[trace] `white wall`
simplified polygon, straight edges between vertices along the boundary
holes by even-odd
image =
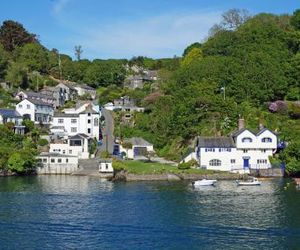
[[[31,121],[35,121],[35,105],[30,102],[26,99],[20,102],[16,105],[16,110],[21,116],[26,115],[30,115],[30,119]]]
[[[68,140],[68,143],[51,143],[50,146],[49,152],[52,153],[57,153],[65,155],[69,155],[76,156],[80,159],[88,159],[89,157],[88,146],[88,142],[86,139],[83,146],[70,146]]]
[[[129,159],[134,159],[134,148],[137,147],[146,147],[148,152],[154,152],[154,150],[153,145],[149,146],[134,145],[133,144],[132,149],[128,149],[128,151],[125,147],[124,149],[120,143],[120,153],[124,152],[125,154],[126,152],[126,157]]]
[[[70,174],[78,170],[78,158],[76,157],[69,157],[61,156],[63,157],[57,156],[45,156],[41,155],[37,157],[41,162],[37,168],[37,174]],[[50,162],[53,158],[54,162]],[[61,162],[58,162],[60,158]]]
[[[237,148],[252,149],[266,149],[264,148],[276,149],[277,147],[277,136],[267,130],[262,133],[261,135],[257,136],[247,130],[246,130],[236,137],[236,146]],[[261,140],[266,137],[273,139],[271,143],[263,143]],[[252,140],[252,142],[242,142],[243,138],[251,138]]]
[[[112,163],[110,162],[106,163],[104,162],[100,162],[99,165],[99,172],[102,173],[113,173],[114,171],[112,165]]]

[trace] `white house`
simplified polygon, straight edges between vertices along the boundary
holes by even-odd
[[[64,113],[56,113],[54,114],[50,129],[51,133],[64,133],[69,136],[75,135],[79,133],[81,134],[85,134],[90,137],[99,140],[100,136],[100,113],[96,111],[91,104],[75,110],[70,110]],[[57,131],[59,127],[61,131]]]
[[[16,111],[12,109],[0,109],[0,124],[13,123],[14,125],[14,132],[17,134],[24,134],[25,130],[25,126],[22,125],[23,119],[23,117]]]
[[[97,94],[95,89],[85,84],[82,84],[78,85],[78,84],[74,86],[74,90],[75,88],[78,94],[78,96],[89,95],[90,95],[91,98],[94,99],[96,98],[96,94]]]
[[[16,111],[24,118],[30,119],[30,120],[35,122],[36,123],[40,123],[47,124],[51,122],[54,113],[54,109],[52,105],[43,101],[35,99],[24,99],[16,105]]]
[[[229,171],[234,171],[254,169],[267,169],[272,167],[270,162],[269,157],[274,155],[277,149],[277,135],[265,128],[256,133],[254,133],[247,129],[241,129],[230,137],[203,137],[201,136],[197,138],[195,153],[196,153],[196,159],[199,163],[200,167],[212,170]]]
[[[41,101],[45,103],[47,103],[55,107],[56,105],[56,101],[54,97],[50,94],[45,92],[43,93],[39,92],[41,93],[30,91],[19,91],[16,95],[15,97],[16,99],[21,101],[25,99],[36,100]]]
[[[127,139],[123,142],[127,142],[133,145],[132,146],[131,148],[124,148],[121,143],[120,146],[120,153],[123,154],[121,153],[125,154],[128,159],[134,159],[145,158],[145,157],[148,153],[149,152],[154,152],[153,144],[150,143],[142,138],[138,137],[132,137],[134,138]]]
[[[76,134],[76,135],[68,137],[68,139],[66,139],[58,140],[52,143],[50,143],[50,147],[49,152],[52,153],[57,153],[63,155],[67,155],[77,157],[80,159],[88,159],[90,155],[89,150],[90,146],[91,138],[84,134]]]
[[[73,156],[69,155],[64,155],[56,153],[49,153],[45,152],[40,154],[37,158],[39,162],[37,169],[37,174],[70,174],[78,170],[78,157]]]

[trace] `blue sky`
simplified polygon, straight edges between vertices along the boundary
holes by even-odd
[[[241,8],[249,10],[251,14],[256,14],[261,12],[278,13],[276,14],[292,13],[295,9],[300,8],[300,1],[296,0],[112,0],[108,1],[100,0],[10,0],[1,2],[1,12],[0,21],[11,19],[21,22],[29,31],[38,35],[41,42],[49,49],[56,48],[61,52],[74,57],[74,45],[82,45],[83,49],[82,57],[90,59],[99,58],[130,58],[136,55],[140,55],[157,58],[179,56],[187,45],[197,41],[201,41],[206,38],[210,27],[214,24],[219,22],[221,14],[225,11],[232,8]]]

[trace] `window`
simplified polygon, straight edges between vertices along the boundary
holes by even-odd
[[[66,158],[66,163],[68,163],[68,158]]]
[[[261,151],[262,153],[266,153],[266,149],[262,149]]]
[[[72,150],[69,150],[69,154],[72,154]]]
[[[70,140],[70,146],[81,146],[82,144],[81,140],[79,139],[80,140],[73,139],[75,140]]]
[[[94,126],[98,126],[99,122],[97,118],[95,118],[94,121]]]
[[[17,105],[20,107],[18,108],[22,108],[22,105],[21,104]]]
[[[91,116],[91,113],[88,113],[88,116]]]
[[[221,161],[217,159],[214,159],[209,161],[209,166],[221,166]]]
[[[65,154],[65,150],[63,150],[62,153]]]
[[[62,159],[60,158],[58,158],[58,163],[61,163],[62,161]]]
[[[77,132],[77,128],[75,127],[71,127],[71,131],[72,133],[76,133]]]
[[[58,119],[58,123],[64,123],[64,119]]]
[[[91,133],[91,129],[89,128],[88,127],[87,133],[90,134]]]
[[[47,163],[47,158],[43,158],[42,161],[43,163]]]
[[[108,168],[108,164],[104,165],[106,166],[106,171]]]
[[[272,142],[272,138],[266,137],[264,139],[263,137],[261,141],[264,143],[268,143]]]
[[[207,148],[206,147],[205,152],[215,152],[215,149],[213,148]]]
[[[232,159],[230,160],[231,164],[235,164],[236,162],[236,160],[234,159]]]
[[[74,123],[72,124],[77,123],[77,119],[71,119],[71,123]]]
[[[51,163],[55,163],[55,159],[52,158],[51,161]]]
[[[231,152],[231,148],[219,148],[219,152]]]
[[[242,139],[242,142],[245,143],[251,143],[252,142],[252,138],[248,137],[246,137]]]
[[[249,150],[245,149],[244,148],[243,153],[248,153],[248,151]]]
[[[30,105],[28,103],[27,105],[27,109],[30,109]]]
[[[267,164],[267,160],[265,159],[258,159],[257,162],[257,164]]]
[[[89,119],[87,121],[89,125],[91,123],[91,119]]]

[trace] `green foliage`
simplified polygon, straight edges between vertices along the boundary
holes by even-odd
[[[183,57],[187,56],[187,55],[192,49],[197,48],[201,49],[202,45],[200,44],[202,43],[196,42],[190,45],[185,49],[183,53]]]
[[[39,147],[40,146],[44,146],[48,145],[48,141],[45,139],[39,139],[38,142]]]
[[[17,22],[10,20],[5,20],[0,28],[0,42],[4,47],[5,50],[10,52],[14,50],[15,48],[20,47],[28,43],[30,43],[37,42],[36,35],[32,34],[29,33],[23,26],[23,25]]]
[[[29,138],[31,137],[26,137],[19,135],[14,134],[13,130],[8,126],[0,125],[0,171],[7,171],[9,170],[13,172],[22,173],[34,169],[35,165],[35,157],[37,154],[35,147],[35,143]]]
[[[14,62],[12,62],[9,66],[7,70],[5,80],[13,84],[13,86],[18,87],[20,87],[26,89],[28,86],[27,70],[26,67],[22,64]]]
[[[110,155],[108,151],[102,151],[100,155],[101,158],[105,159],[110,158]]]
[[[187,54],[184,58],[182,62],[183,67],[184,66],[188,66],[197,61],[201,60],[203,58],[203,54],[201,48],[200,48],[194,47],[196,48],[192,48]]]
[[[298,30],[300,30],[300,9],[298,9],[293,13],[293,17],[292,15],[290,22],[293,27]]]
[[[185,163],[181,163],[178,165],[178,169],[182,170],[186,170],[191,168],[190,164],[189,163],[189,162]]]
[[[114,158],[112,164],[114,171],[120,171],[126,169],[126,165],[121,161],[117,159]]]

